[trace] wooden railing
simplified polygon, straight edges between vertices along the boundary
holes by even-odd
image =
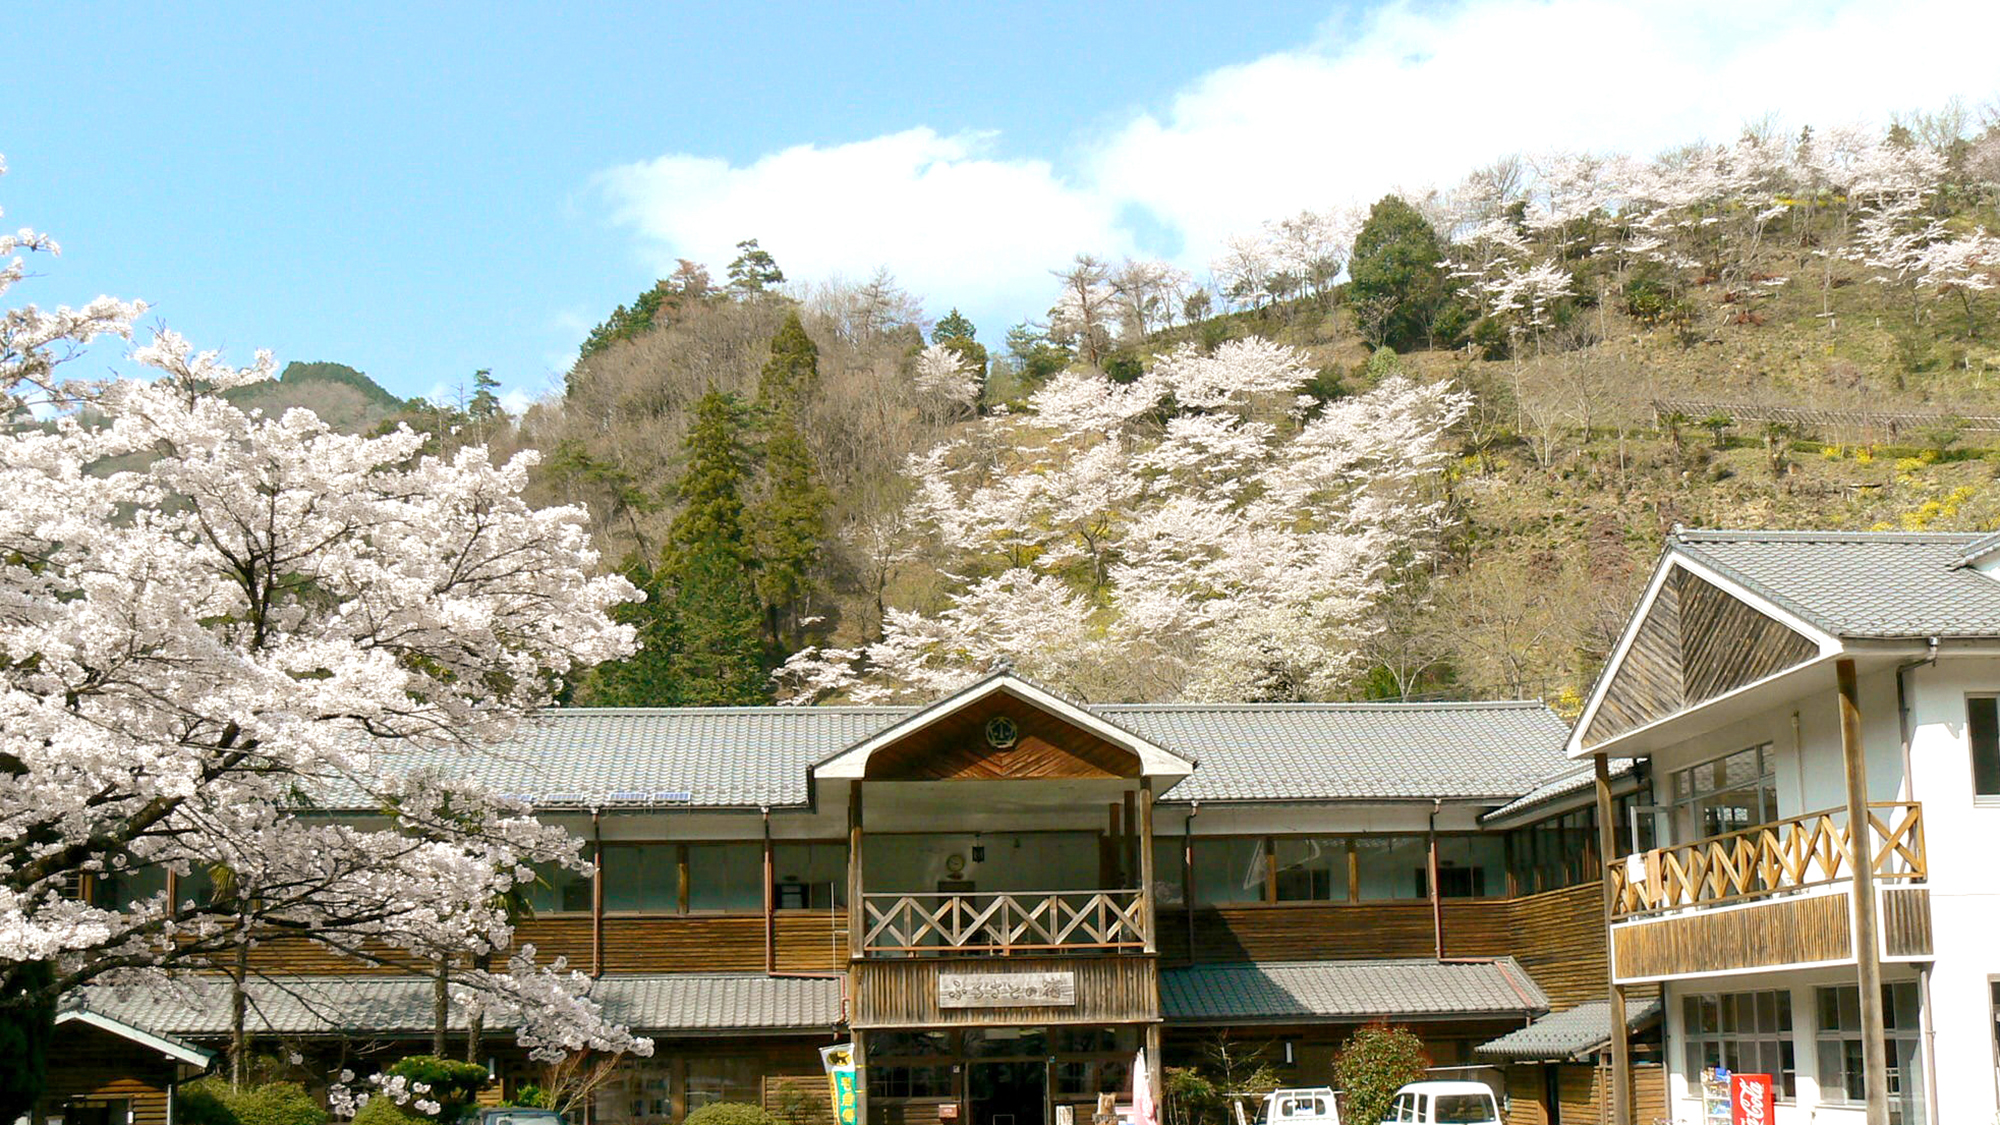
[[[1085,952],[1136,952],[1145,950],[1148,922],[1143,891],[1123,890],[949,894],[863,894],[864,938],[860,948],[864,956],[944,956],[978,954],[1004,955]]]
[[[1608,864],[1607,875],[1612,886],[1614,919],[1686,908],[1745,901],[1851,880],[1854,872],[1847,812],[1840,809],[1808,814],[1668,848],[1658,849]],[[1913,801],[1869,804],[1867,843],[1874,878],[1879,881],[1921,881],[1927,877],[1921,805]]]

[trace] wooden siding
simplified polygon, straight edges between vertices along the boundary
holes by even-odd
[[[605,915],[602,970],[615,973],[660,972],[761,972],[764,967],[764,916],[758,915],[693,915],[685,916]]]
[[[1156,962],[1151,956],[931,960],[923,959],[854,962],[852,970],[856,1028],[873,1028],[1071,1024],[1105,1024],[1155,1021],[1159,1018]],[[1074,973],[1075,1004],[1061,1007],[940,1008],[937,1001],[937,979],[940,972],[969,970],[993,974]]]
[[[1676,567],[1668,573],[1628,649],[1613,671],[1582,743],[1587,747],[1815,658],[1819,647],[1812,641],[1709,582]]]
[[[1645,980],[1685,974],[1841,961],[1853,956],[1847,893],[1794,897],[1740,907],[1709,910],[1655,920],[1620,924],[1613,929],[1614,965],[1619,981]]]
[[[1608,990],[1606,947],[1601,884],[1595,882],[1515,899],[1511,904],[1509,927],[1511,943],[1507,951],[1512,953],[1549,997],[1555,1010],[1565,1009],[1587,1001],[1604,999]]]
[[[1194,909],[1193,943],[1190,949],[1186,910],[1161,911],[1158,929],[1162,960],[1168,964],[1368,958],[1427,957],[1436,953],[1436,933],[1428,900],[1256,904],[1202,907]],[[1493,956],[1506,954],[1512,922],[1509,899],[1447,901],[1445,905],[1445,945],[1447,956]]]
[[[1932,955],[1933,949],[1929,895],[1928,887],[1883,888],[1881,895],[1880,925],[1882,930],[1883,956],[1892,959],[1926,959]]]
[[[868,780],[979,780],[1059,778],[1133,778],[1141,774],[1138,756],[1002,691],[995,694],[871,754],[866,773]],[[1014,720],[1019,731],[1015,745],[1002,749],[989,745],[984,734],[987,720],[1003,715]]]
[[[1504,1108],[1507,1125],[1600,1125],[1609,1120],[1610,1072],[1606,1066],[1583,1063],[1557,1064],[1556,1105],[1552,1113],[1546,1103],[1545,1064],[1514,1065],[1507,1068],[1508,1105]],[[1668,1119],[1666,1071],[1659,1065],[1636,1065],[1632,1071],[1635,1118],[1639,1123]]]
[[[58,1027],[48,1052],[49,1065],[47,1085],[38,1107],[43,1118],[60,1115],[67,1101],[101,1102],[113,1099],[129,1099],[133,1125],[167,1125],[168,1091],[178,1066],[156,1052],[97,1028],[72,1023]]]
[[[845,971],[847,963],[847,913],[844,909],[832,915],[825,911],[781,911],[776,914],[776,959],[778,972],[784,973]],[[669,967],[660,971],[678,971]]]

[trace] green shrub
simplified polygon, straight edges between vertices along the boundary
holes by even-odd
[[[405,1078],[413,1087],[420,1083],[429,1086],[429,1092],[422,1096],[439,1103],[441,1107],[436,1119],[447,1121],[455,1120],[462,1109],[473,1102],[478,1091],[491,1080],[484,1065],[426,1055],[404,1057],[386,1069],[387,1075]]]
[[[184,1125],[326,1125],[328,1114],[298,1083],[273,1082],[232,1090],[226,1080],[217,1075],[182,1085],[176,1095],[176,1120]]]
[[[1345,1092],[1346,1102],[1341,1119],[1355,1122],[1379,1122],[1386,1114],[1398,1089],[1407,1083],[1420,1080],[1431,1062],[1419,1038],[1405,1028],[1379,1023],[1363,1027],[1343,1045],[1334,1062],[1336,1085]]]
[[[684,1125],[780,1125],[776,1118],[758,1106],[745,1103],[718,1102],[707,1105],[695,1110],[687,1115]]]
[[[370,1098],[355,1115],[352,1125],[410,1125],[427,1119],[407,1111],[389,1098],[379,1094]]]
[[[530,1083],[517,1087],[512,1103],[519,1105],[540,1108],[554,1108],[549,1092],[539,1085]]]
[[[240,1125],[229,1103],[233,1094],[226,1079],[212,1076],[198,1079],[180,1086],[175,1095],[176,1121],[182,1125]]]

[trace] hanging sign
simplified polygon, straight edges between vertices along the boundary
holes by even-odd
[[[1069,971],[1011,973],[941,971],[937,978],[937,1003],[940,1008],[1020,1007],[1033,1006],[1069,1006],[1075,1003],[1074,973]]]

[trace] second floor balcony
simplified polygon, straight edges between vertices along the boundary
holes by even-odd
[[[858,950],[867,958],[988,956],[1051,956],[1143,953],[1149,948],[1152,925],[1147,897],[1140,889],[1086,890],[965,893],[869,893],[862,896],[863,937]]]

